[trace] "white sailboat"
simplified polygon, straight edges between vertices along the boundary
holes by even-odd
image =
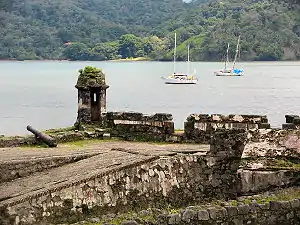
[[[177,43],[176,32],[175,34],[175,38],[174,55],[173,61],[174,65],[174,70],[173,74],[172,74],[166,78],[164,77],[160,77],[164,79],[166,84],[195,84],[199,81],[198,80],[195,76],[188,75],[190,74],[190,49],[188,44],[188,48],[187,65],[188,66],[187,71],[187,73],[177,73],[176,70],[176,47]]]
[[[235,68],[236,63],[240,50],[240,35],[238,38],[236,49],[235,57],[233,63],[232,68],[227,68],[227,67],[229,63],[229,43],[228,43],[226,55],[226,59],[224,69],[217,71],[216,71],[213,73],[217,76],[242,76],[244,71],[242,70],[244,69]]]

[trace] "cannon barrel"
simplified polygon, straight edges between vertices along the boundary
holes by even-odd
[[[57,145],[57,144],[56,140],[51,137],[48,135],[33,128],[29,125],[27,126],[27,130],[33,133],[36,137],[38,139],[42,141],[48,145],[50,147],[56,147]]]

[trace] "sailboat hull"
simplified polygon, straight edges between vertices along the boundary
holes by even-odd
[[[169,78],[165,78],[161,77],[165,80],[165,84],[197,84],[198,80],[199,79],[184,79],[180,80],[182,79]]]
[[[237,74],[232,72],[227,72],[218,71],[214,72],[215,76],[243,76],[243,74],[239,73],[241,74]]]

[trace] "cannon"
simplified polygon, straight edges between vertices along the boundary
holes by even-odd
[[[48,135],[33,128],[29,125],[27,126],[27,130],[31,132],[35,135],[36,139],[40,140],[45,143],[50,147],[56,147],[57,145],[57,143],[55,139],[54,139]]]

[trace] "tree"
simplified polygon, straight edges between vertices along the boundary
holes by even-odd
[[[118,41],[113,41],[115,42],[99,43],[93,48],[91,53],[93,56],[93,60],[110,60],[120,58],[120,57],[118,54],[119,49],[119,45]]]
[[[124,58],[128,58],[140,56],[143,54],[142,43],[141,39],[132,34],[124,34],[126,35],[122,35],[120,39],[120,46],[119,51],[123,59]]]
[[[67,59],[74,60],[89,60],[90,56],[90,52],[88,47],[85,44],[77,42],[78,43],[73,43],[69,45],[64,49],[63,54]]]

